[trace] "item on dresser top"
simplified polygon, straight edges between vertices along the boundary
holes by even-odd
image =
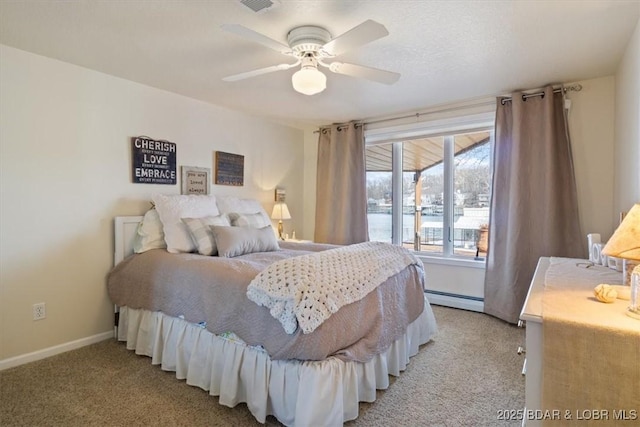
[[[618,271],[622,271],[623,260],[609,255],[608,260],[608,267],[611,269]]]
[[[619,285],[612,285],[612,286],[617,292],[617,299],[623,300],[627,300],[626,301],[630,300],[631,289],[629,286]]]
[[[627,315],[636,319],[640,320],[640,264],[637,264],[632,273],[631,279],[630,296],[630,305],[628,309]]]
[[[608,257],[606,254],[602,253],[603,248],[605,247],[605,243],[595,243],[594,246],[595,255],[597,259],[596,263],[606,267],[608,266]]]
[[[597,299],[603,302],[612,302],[616,299],[625,300],[627,301],[630,300],[631,291],[631,287],[623,285],[612,285],[602,283],[604,284],[600,284],[594,288],[594,293]],[[609,298],[607,296],[612,296],[613,300],[604,300]],[[602,300],[598,295],[605,295]]]
[[[616,300],[618,295],[616,290],[611,286],[607,284],[598,284],[594,289],[594,294],[597,299],[602,302],[607,303],[612,303]]]
[[[604,254],[617,257],[624,259],[624,285],[631,285],[630,296],[630,303],[627,314],[632,318],[640,319],[640,257],[640,203],[636,203],[624,217],[622,221],[603,250]]]
[[[592,234],[587,234],[588,246],[587,246],[589,253],[589,260],[596,263],[600,263],[599,258],[597,260],[595,257],[595,253],[594,255],[593,248],[594,244],[599,243],[601,243],[601,238],[600,234],[596,233],[590,233]]]
[[[590,256],[590,260],[594,263],[597,264],[601,264],[602,256],[601,252],[603,247],[604,247],[604,244],[600,243],[594,243],[591,248]]]

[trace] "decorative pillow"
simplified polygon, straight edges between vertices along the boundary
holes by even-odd
[[[163,248],[167,248],[164,238],[163,226],[158,214],[157,210],[152,208],[146,212],[142,220],[138,226],[135,238],[133,243],[134,253],[141,253],[152,249]]]
[[[197,247],[198,253],[209,256],[217,254],[217,248],[213,233],[210,228],[211,225],[226,226],[231,226],[226,215],[221,215],[219,216],[209,216],[201,218],[182,218],[182,220],[186,225],[190,232],[191,236]]]
[[[255,199],[250,199],[248,198],[244,199],[232,196],[221,196],[217,198],[217,205],[221,214],[228,214],[231,221],[232,225],[237,225],[233,223],[239,215],[254,214],[258,213],[262,215],[264,220],[259,228],[263,227],[267,225],[271,225],[271,221],[269,216],[260,203]]]
[[[208,216],[218,216],[219,212],[217,207],[215,195],[167,195],[157,194],[152,197],[162,223],[168,252],[172,253],[191,252],[196,251],[196,246],[187,227],[181,220],[181,218],[200,218]]]
[[[257,228],[263,228],[271,225],[271,221],[264,213],[258,212],[259,213],[247,214],[229,214],[231,221],[231,225],[236,226],[250,227]]]
[[[214,225],[210,227],[216,241],[219,256],[224,257],[233,257],[245,254],[257,252],[265,252],[279,250],[279,246],[275,235],[271,226],[261,228],[241,227],[227,227]]]
[[[217,205],[220,212],[224,214],[234,213],[243,214],[251,214],[259,212],[266,212],[260,203],[254,199],[243,199],[232,196],[219,196],[217,199]]]

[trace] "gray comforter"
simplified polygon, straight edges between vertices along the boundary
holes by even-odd
[[[424,275],[422,269],[414,265],[391,277],[360,301],[344,306],[330,317],[311,334],[303,334],[299,327],[292,335],[286,334],[281,324],[271,316],[267,308],[259,306],[246,297],[247,287],[253,278],[270,264],[278,260],[335,247],[327,245],[281,242],[279,251],[248,254],[233,258],[211,257],[194,254],[171,254],[161,248],[130,256],[115,267],[108,276],[108,293],[115,304],[132,308],[159,311],[171,316],[183,316],[188,322],[206,322],[207,329],[216,334],[233,332],[250,345],[262,345],[273,359],[322,360],[329,356],[334,355],[344,360],[367,361],[384,350],[405,332],[407,325],[415,320],[424,310]]]

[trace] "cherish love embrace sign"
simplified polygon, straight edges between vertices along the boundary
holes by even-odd
[[[134,183],[155,184],[176,184],[177,180],[176,157],[176,144],[168,141],[158,141],[145,137],[131,137],[132,157],[132,179]]]

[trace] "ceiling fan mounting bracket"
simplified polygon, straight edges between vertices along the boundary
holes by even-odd
[[[302,26],[292,29],[288,34],[287,39],[288,43],[296,57],[304,57],[311,54],[315,57],[327,56],[326,52],[322,51],[322,47],[331,40],[331,35],[326,29],[316,26]]]

